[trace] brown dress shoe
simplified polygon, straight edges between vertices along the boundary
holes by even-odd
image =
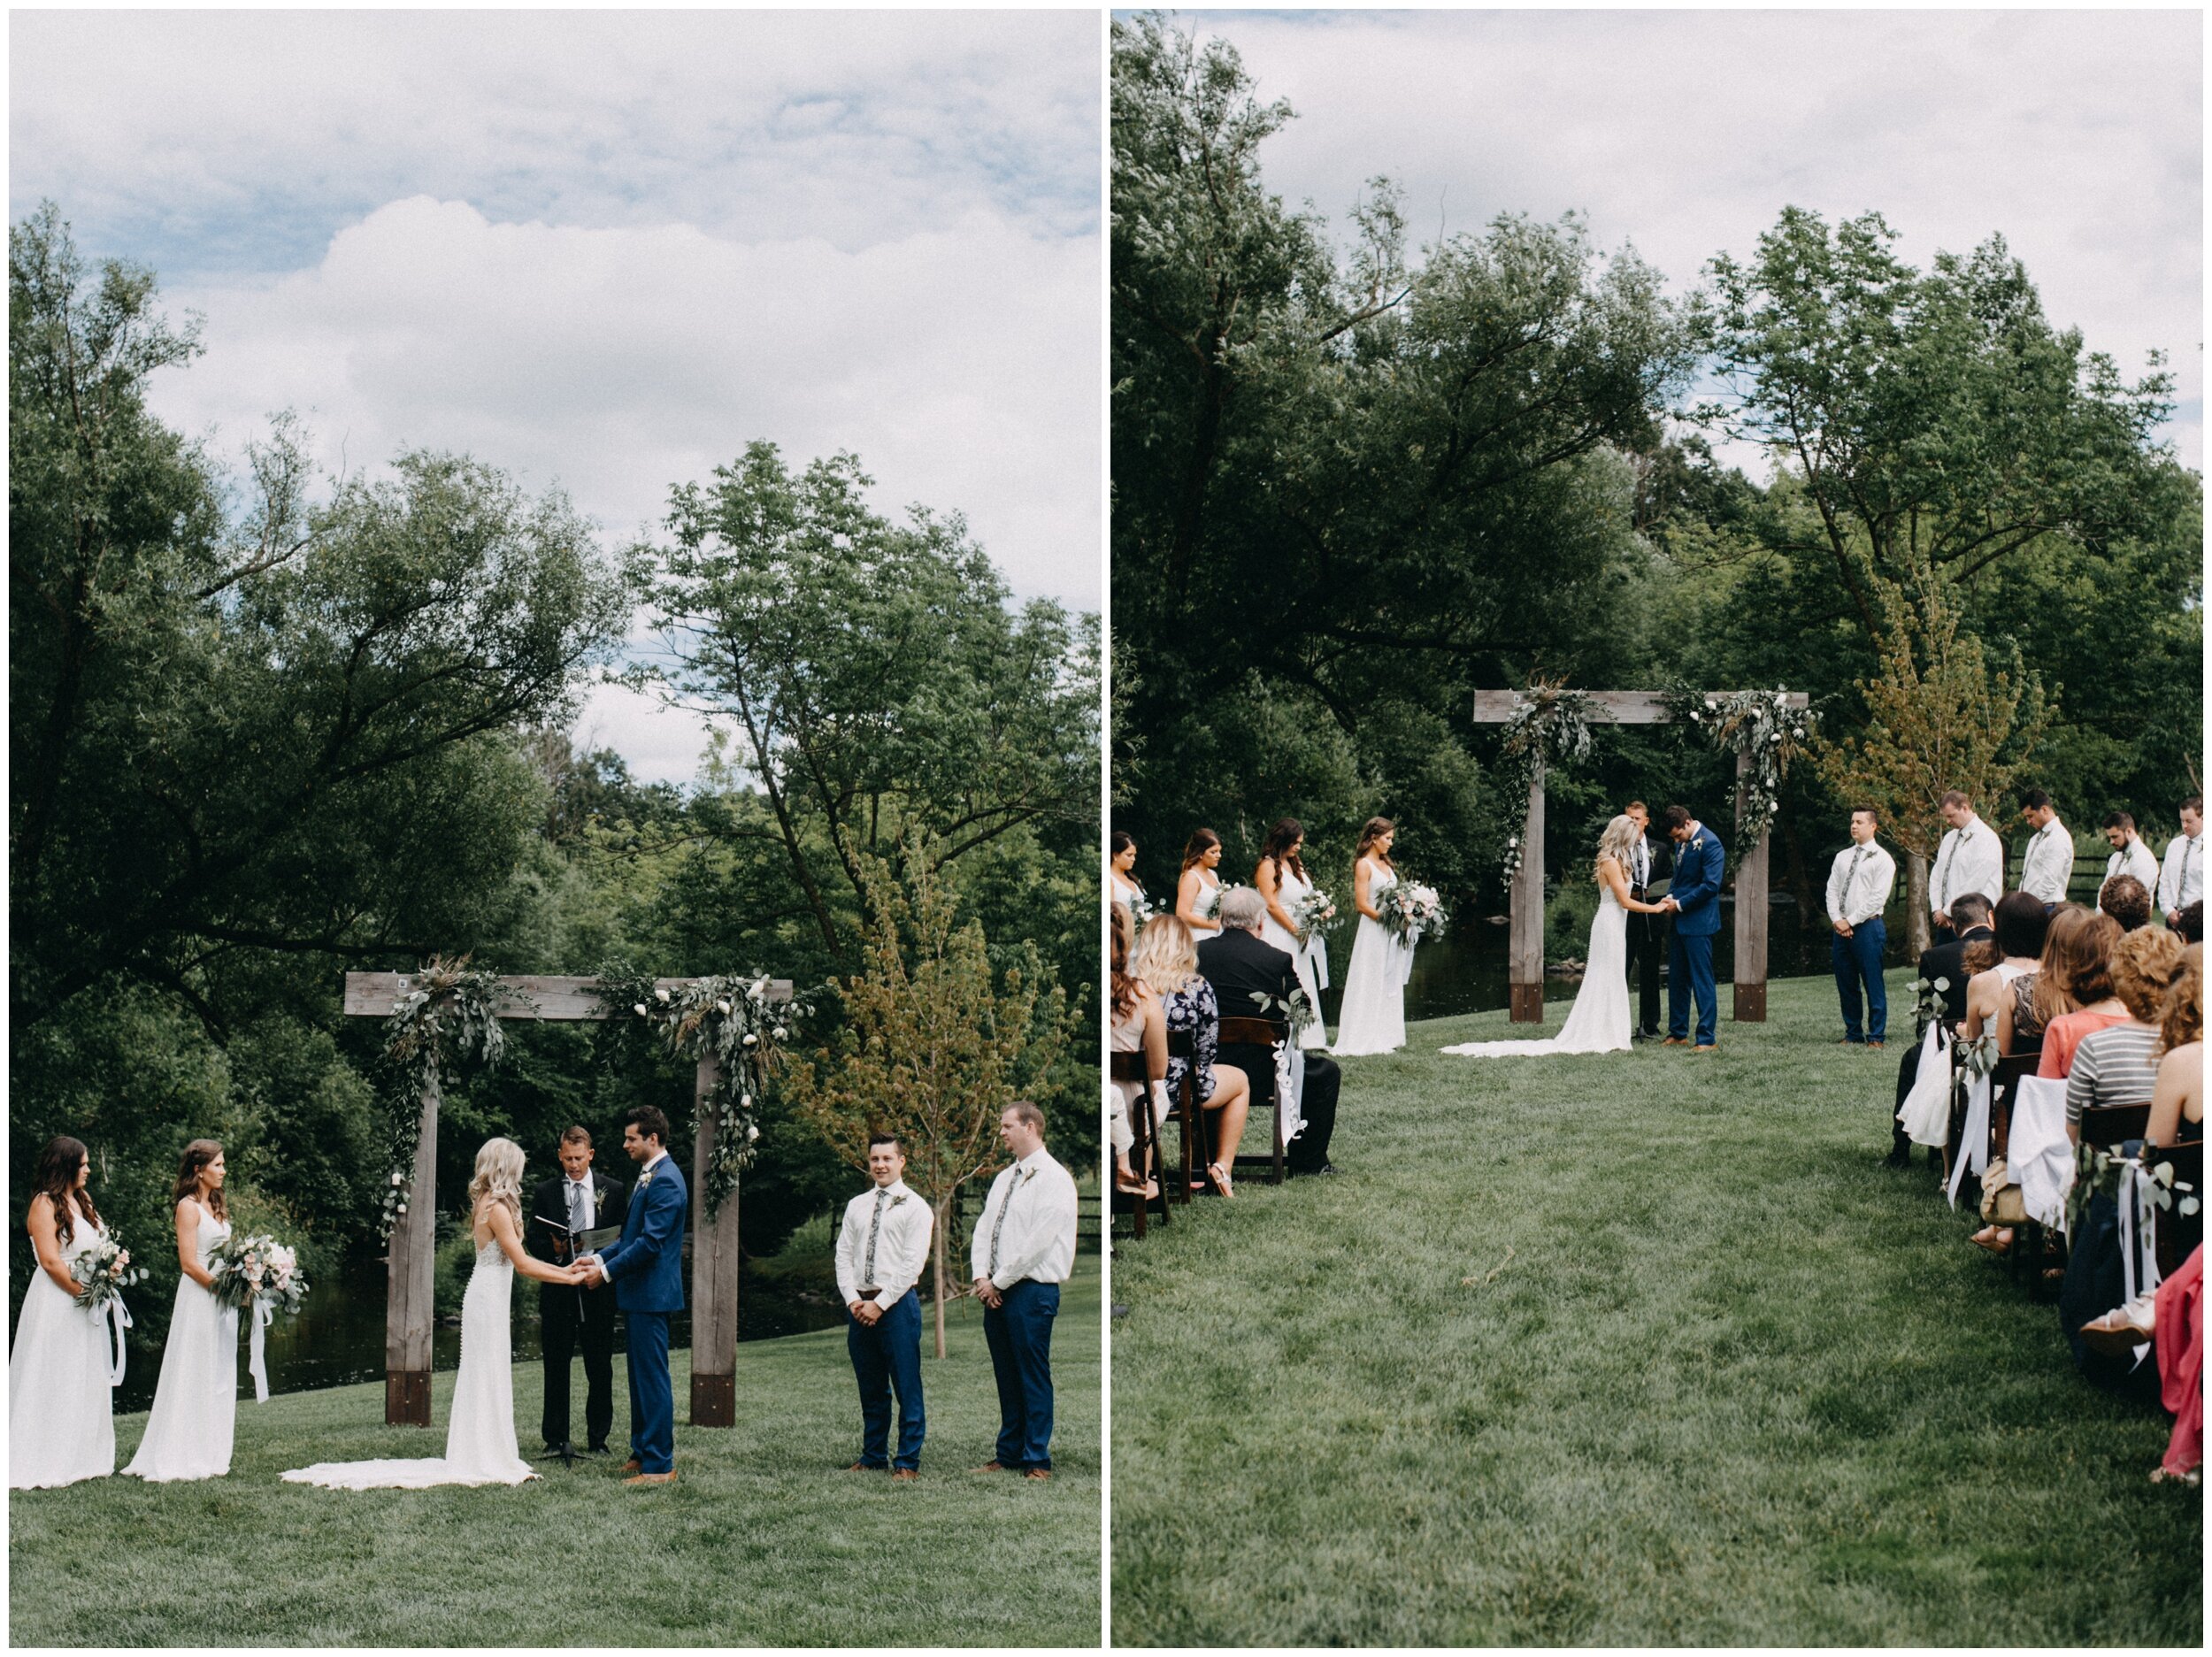
[[[1032,1468],[1025,1472],[1025,1477],[1031,1480],[1046,1481],[1052,1477],[1051,1469],[1044,1468]]]
[[[970,1470],[978,1473],[996,1473],[1007,1470],[1000,1461],[994,1460],[975,1468]]]
[[[1668,1047],[1690,1045],[1686,1038],[1678,1038],[1669,1036],[1663,1041],[1662,1045]]]
[[[1710,1044],[1700,1044],[1694,1048],[1694,1052],[1699,1055],[1708,1055],[1716,1053],[1717,1049],[1717,1043]]]
[[[623,1480],[626,1484],[634,1486],[672,1484],[677,1481],[678,1474],[672,1469],[665,1473],[640,1473]]]
[[[623,1463],[620,1471],[624,1476],[638,1474],[642,1471],[641,1461],[634,1455]]]
[[[886,1470],[885,1465],[874,1465],[857,1461],[841,1469],[847,1471],[881,1471]]]
[[[892,1471],[891,1477],[894,1481],[913,1481],[918,1478],[918,1469],[896,1469]]]

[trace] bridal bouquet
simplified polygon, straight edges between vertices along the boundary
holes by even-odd
[[[97,1312],[110,1301],[119,1300],[120,1290],[143,1280],[148,1275],[144,1269],[132,1267],[130,1252],[122,1247],[113,1232],[98,1237],[70,1262],[70,1276],[81,1285],[73,1297],[80,1307]]]
[[[219,1304],[242,1309],[262,1300],[273,1310],[289,1315],[298,1312],[308,1293],[308,1281],[299,1269],[295,1250],[265,1233],[230,1237],[211,1252],[209,1269],[214,1278],[213,1292]]]
[[[1333,900],[1317,887],[1294,901],[1288,910],[1294,925],[1297,940],[1301,945],[1310,943],[1317,936],[1324,936],[1332,930],[1339,916]]]
[[[1417,945],[1424,936],[1440,935],[1448,921],[1448,913],[1440,894],[1432,886],[1401,881],[1382,894],[1378,904],[1386,930],[1410,947]]]
[[[1132,919],[1133,930],[1140,932],[1157,913],[1156,907],[1141,889],[1130,894],[1125,901]]]

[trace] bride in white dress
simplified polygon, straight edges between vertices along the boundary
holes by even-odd
[[[1387,818],[1375,817],[1363,826],[1356,855],[1353,896],[1359,918],[1340,1010],[1339,1033],[1331,1051],[1340,1056],[1390,1053],[1404,1046],[1403,987],[1411,971],[1413,947],[1382,925],[1377,900],[1399,880],[1389,857],[1395,825]]]
[[[217,1300],[209,1264],[212,1253],[232,1235],[223,1193],[227,1170],[222,1147],[212,1139],[195,1139],[186,1146],[173,1193],[180,1275],[149,1425],[125,1473],[157,1483],[193,1480],[227,1476],[232,1456],[238,1354],[239,1311]]]
[[[1202,827],[1194,831],[1187,841],[1179,878],[1175,914],[1190,930],[1196,943],[1218,935],[1221,929],[1219,912],[1221,882],[1216,871],[1224,853],[1221,840],[1212,830]]]
[[[1320,1020],[1321,992],[1329,983],[1325,938],[1319,932],[1302,945],[1296,934],[1294,908],[1315,890],[1302,866],[1303,827],[1293,817],[1280,819],[1271,830],[1254,876],[1255,886],[1267,901],[1260,927],[1263,940],[1292,955],[1294,969],[1315,1016],[1299,1036],[1300,1047],[1325,1047],[1326,1035]]]
[[[1595,879],[1601,892],[1593,924],[1585,972],[1575,1001],[1558,1036],[1545,1039],[1471,1042],[1445,1047],[1441,1052],[1455,1055],[1500,1057],[1596,1053],[1627,1049],[1631,1046],[1632,1017],[1626,978],[1625,924],[1627,913],[1663,913],[1665,906],[1640,901],[1630,896],[1629,871],[1639,829],[1633,819],[1623,814],[1612,818],[1602,835],[1595,861]]]
[[[517,1272],[541,1281],[565,1284],[584,1282],[588,1268],[556,1266],[527,1255],[520,1243],[520,1185],[525,1154],[512,1140],[495,1137],[480,1147],[471,1184],[472,1233],[480,1252],[464,1298],[461,1352],[444,1456],[320,1464],[283,1473],[284,1480],[349,1489],[520,1483],[539,1477],[520,1459],[513,1422],[511,1323],[513,1275]]]
[[[58,1135],[42,1153],[26,1222],[37,1262],[26,1293],[10,1357],[8,1481],[11,1489],[56,1487],[114,1473],[110,1318],[80,1305],[71,1262],[107,1235],[88,1191],[89,1163],[87,1147],[73,1138]]]

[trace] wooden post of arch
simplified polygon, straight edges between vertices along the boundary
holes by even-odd
[[[1509,890],[1509,1022],[1540,1023],[1543,1014],[1543,835],[1545,811],[1543,773],[1540,763],[1530,788],[1520,868]],[[1765,1022],[1768,957],[1769,825],[1762,823],[1749,844],[1740,847],[1736,873],[1732,1016],[1734,1022]],[[1673,716],[1660,692],[1586,692],[1603,717],[1624,725],[1672,723]],[[1518,691],[1479,690],[1474,694],[1473,718],[1477,724],[1502,724],[1511,719],[1525,700]],[[1742,819],[1749,757],[1738,756],[1735,832],[1747,832]],[[1809,702],[1804,693],[1786,693],[1783,706],[1803,710]]]
[[[724,1427],[734,1425],[734,1358],[739,1271],[737,1193],[733,1190],[712,1221],[705,1215],[705,1176],[714,1153],[718,1125],[703,1108],[720,1074],[715,1060],[703,1060],[695,1078],[695,1135],[690,1224],[693,1340],[690,1425]],[[429,1426],[434,1285],[437,1129],[440,1096],[434,1083],[424,1090],[407,1213],[396,1220],[388,1247],[386,1423]],[[609,1016],[594,978],[518,975],[498,979],[509,1000],[497,1009],[503,1018],[601,1022]],[[386,1017],[415,981],[410,973],[348,972],[343,1008],[349,1016]],[[790,979],[772,980],[765,993],[770,1001],[788,1002],[794,993]],[[663,978],[656,987],[680,988],[695,980]]]

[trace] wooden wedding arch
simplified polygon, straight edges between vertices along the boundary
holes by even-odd
[[[1530,783],[1520,863],[1509,891],[1509,1022],[1539,1023],[1543,1018],[1545,774],[1540,759]],[[1769,825],[1760,824],[1751,844],[1740,848],[1735,875],[1734,948],[1732,1016],[1735,1022],[1765,1022],[1768,955]],[[1653,725],[1674,723],[1676,717],[1665,694],[1643,690],[1583,693],[1612,724]],[[1506,724],[1529,703],[1519,691],[1478,690],[1474,697],[1473,718],[1477,724]],[[1753,764],[1748,751],[1739,749],[1735,833],[1743,832],[1744,779]],[[1778,705],[1795,712],[1809,707],[1807,694],[1785,692],[1778,694]]]
[[[739,1283],[738,1206],[733,1190],[710,1219],[705,1194],[718,1129],[710,1099],[720,1078],[719,1061],[710,1053],[697,1065],[695,1085],[695,1131],[690,1193],[692,1352],[690,1425],[700,1427],[734,1426],[734,1368]],[[392,1229],[388,1254],[386,1423],[429,1426],[434,1285],[436,1146],[440,1093],[434,1079],[423,1088],[410,1200]],[[510,975],[498,978],[502,1018],[598,1021],[611,1016],[594,978]],[[415,986],[418,974],[348,972],[342,1009],[349,1016],[386,1017]],[[773,980],[764,993],[770,1001],[788,1002],[794,994],[791,980]],[[673,991],[699,980],[663,978],[655,986]]]

